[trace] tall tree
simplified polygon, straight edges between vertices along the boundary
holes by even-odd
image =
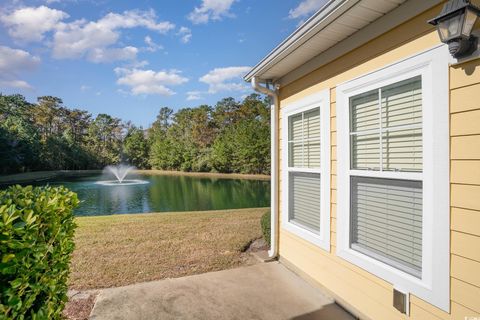
[[[0,172],[5,173],[23,171],[32,168],[37,168],[39,165],[38,157],[39,153],[38,135],[38,131],[31,119],[31,114],[32,104],[28,103],[22,95],[12,95],[10,96],[0,95]]]
[[[106,114],[99,114],[90,124],[88,131],[88,146],[92,152],[96,154],[98,157],[99,162],[102,166],[119,163],[120,159],[122,136],[122,129],[121,120]]]
[[[151,167],[170,170],[235,172],[250,173],[269,173],[269,136],[270,114],[268,102],[260,96],[255,94],[248,96],[241,102],[231,98],[222,99],[213,107],[204,104],[194,108],[185,108],[174,112],[171,108],[162,107],[151,127],[146,130],[106,114],[100,114],[94,118],[89,112],[79,109],[68,108],[59,97],[47,96],[38,97],[37,103],[28,103],[22,95],[0,95],[0,173],[19,172],[33,170],[84,169],[95,169],[122,161],[126,161],[140,168]]]
[[[140,127],[131,126],[128,130],[124,139],[123,144],[123,152],[127,162],[132,165],[138,168],[143,169],[149,168],[149,145],[147,139],[146,139],[144,130]]]
[[[60,123],[59,118],[61,118],[63,111],[61,108],[64,102],[59,98],[51,96],[42,96],[37,99],[38,103],[34,111],[34,119],[41,133],[42,139],[46,140],[50,136],[53,134],[57,134],[60,130]]]

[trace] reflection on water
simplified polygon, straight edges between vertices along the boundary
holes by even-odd
[[[100,176],[77,178],[76,180],[51,182],[52,185],[62,184],[76,192],[81,200],[81,205],[76,210],[76,215],[99,215],[123,213],[165,212],[170,211],[192,211],[260,207],[269,207],[270,191],[270,185],[268,181],[228,179],[201,178],[189,176],[159,175],[157,176],[140,176],[136,178],[147,180],[149,184],[126,185],[106,186],[94,183],[102,179]]]

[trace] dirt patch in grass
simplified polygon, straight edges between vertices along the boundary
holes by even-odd
[[[171,278],[220,270],[253,263],[248,254],[242,251],[253,239],[261,237],[260,218],[267,208],[215,211],[147,214],[102,216],[77,218],[78,226],[75,239],[76,245],[71,265],[70,288],[80,290],[121,286],[140,282]]]

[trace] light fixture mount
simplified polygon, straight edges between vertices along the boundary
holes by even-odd
[[[436,17],[428,21],[428,22],[436,27],[442,42],[448,44],[451,55],[455,58],[463,58],[471,54],[476,50],[478,39],[472,33],[474,25],[480,13],[480,8],[472,4],[470,0],[449,0],[444,6],[440,14]]]

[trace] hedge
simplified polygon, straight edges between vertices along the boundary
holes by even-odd
[[[266,213],[262,215],[261,220],[261,227],[263,235],[263,237],[270,247],[271,243],[271,217],[270,212],[266,212]]]
[[[61,313],[67,300],[67,283],[69,272],[69,265],[71,254],[74,248],[73,236],[76,225],[74,221],[73,210],[79,202],[76,194],[63,187],[31,187],[12,186],[0,192],[0,319],[62,319]]]

